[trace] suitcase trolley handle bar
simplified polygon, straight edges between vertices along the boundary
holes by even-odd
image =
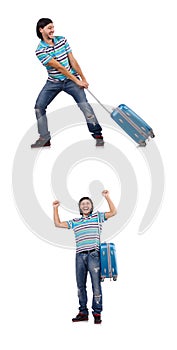
[[[110,279],[111,281],[112,276],[113,278],[112,273],[112,269],[111,258],[110,245],[108,242],[108,268],[109,272],[108,270]]]
[[[112,113],[99,101],[101,100],[98,100],[96,96],[88,89],[87,90],[90,94],[90,96],[91,94],[93,98],[94,96],[94,98],[106,111],[110,114]]]

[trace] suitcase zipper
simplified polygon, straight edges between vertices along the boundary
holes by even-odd
[[[118,107],[113,110],[117,110],[120,114],[128,123],[134,127],[134,129],[138,131],[141,135],[147,139],[149,135],[146,133],[131,120],[126,114],[127,113],[125,113]]]

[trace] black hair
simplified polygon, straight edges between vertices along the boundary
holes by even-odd
[[[37,35],[41,40],[43,39],[42,34],[39,29],[42,28],[42,29],[47,25],[51,23],[53,23],[53,21],[51,19],[47,18],[42,18],[38,20],[36,27],[36,31]]]
[[[83,213],[81,209],[80,210],[80,205],[83,200],[89,200],[92,206],[91,210],[90,211],[90,215],[93,211],[93,204],[92,200],[88,197],[82,197],[79,201],[78,205],[79,205],[80,214],[82,215]]]

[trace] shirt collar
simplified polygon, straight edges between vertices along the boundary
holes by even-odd
[[[89,214],[89,215],[85,217],[83,216],[82,215],[81,220],[83,220],[90,219],[92,215],[92,213]]]
[[[41,42],[40,42],[43,47],[49,47],[52,45],[50,45],[44,41],[42,39]],[[55,37],[53,38],[54,46],[56,44],[57,40],[57,38]]]

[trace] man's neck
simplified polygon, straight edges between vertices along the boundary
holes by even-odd
[[[54,45],[54,39],[43,38],[43,41],[49,45],[52,46]]]
[[[90,213],[86,214],[83,214],[83,217],[86,218],[90,216],[92,214]]]

